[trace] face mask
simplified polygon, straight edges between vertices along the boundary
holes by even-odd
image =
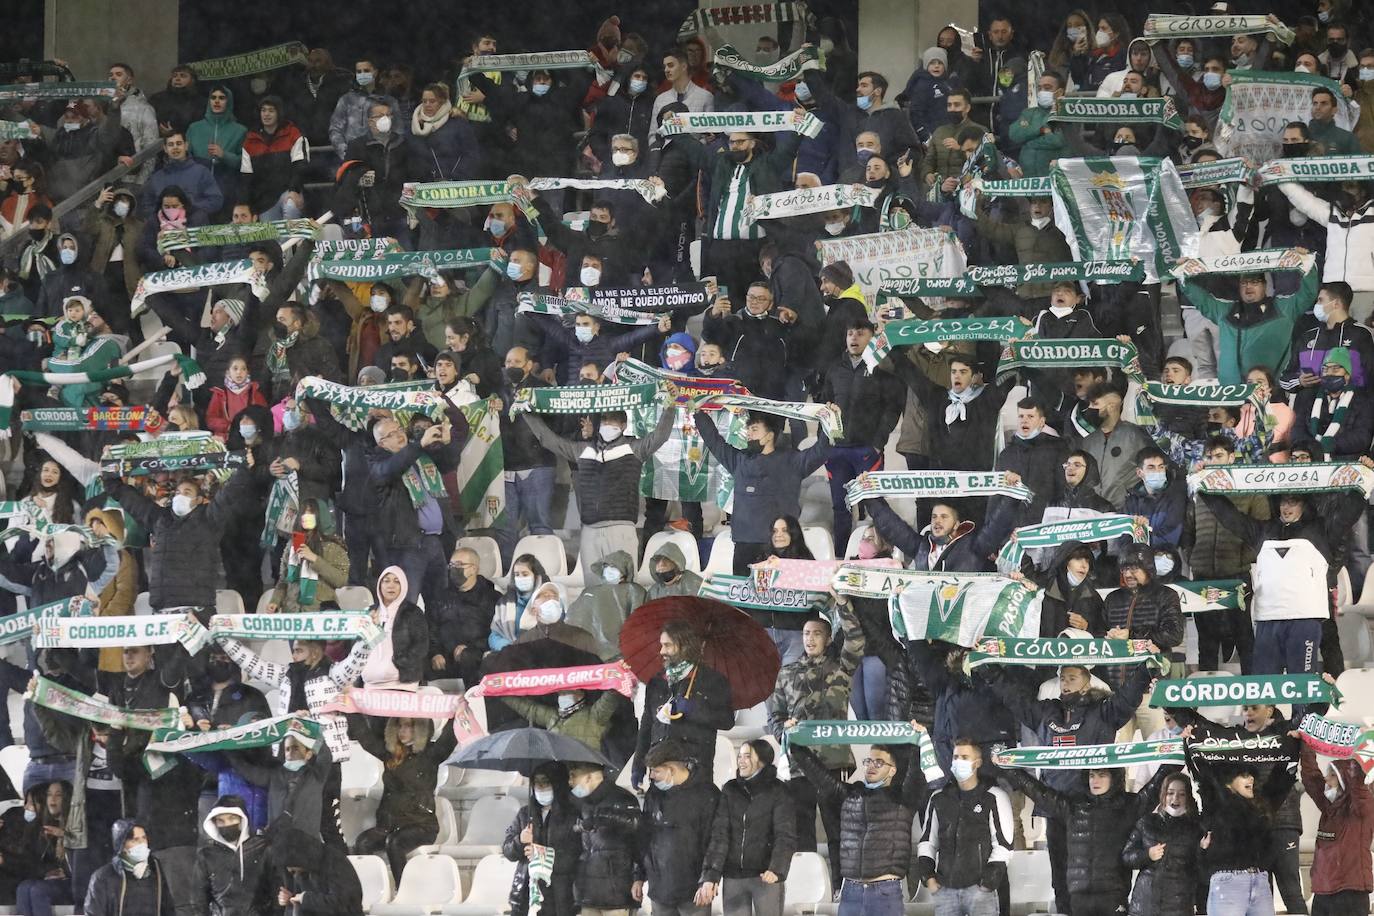
[[[1048,109],[1053,107],[1055,100],[1055,95],[1053,91],[1041,90],[1037,90],[1036,97],[1037,106],[1044,109]]]
[[[843,232],[846,226],[846,222],[842,221],[827,222],[824,226],[826,233],[832,236],[837,236]]]
[[[1325,23],[1329,21],[1330,17],[1330,11],[1320,11],[1317,13],[1317,17],[1320,22]]]
[[[70,265],[74,264],[77,258],[77,253],[74,249],[64,248],[59,251],[59,258],[63,265]]]
[[[237,843],[241,835],[242,831],[241,823],[229,826],[219,828],[219,832],[222,839],[230,844]]]
[[[1374,68],[1360,67],[1359,70],[1358,77],[1360,81],[1365,82],[1374,81]]]
[[[1099,29],[1095,35],[1095,43],[1100,48],[1104,48],[1111,44],[1112,40],[1112,36],[1105,30]]]
[[[591,342],[595,335],[593,328],[586,326],[578,326],[574,328],[574,334],[577,340],[581,343],[586,344]]]
[[[1010,71],[999,71],[997,78],[997,82],[1000,87],[1005,89],[1011,86],[1013,82],[1014,76]]]
[[[628,166],[634,162],[632,153],[621,151],[614,151],[611,156],[613,164],[620,167]]]
[[[258,430],[255,424],[240,424],[239,431],[242,438],[246,441],[253,439],[257,434]]]
[[[1334,802],[1340,793],[1340,790],[1334,787],[1326,787],[1324,790],[1324,795],[1329,802]]]
[[[1143,480],[1147,488],[1154,491],[1164,488],[1167,478],[1167,472],[1163,471],[1150,471],[1143,474]]]
[[[512,261],[506,265],[506,274],[509,279],[513,281],[519,281],[522,277],[523,271],[521,265],[516,262]]]
[[[974,772],[974,767],[972,761],[961,759],[956,759],[951,762],[951,772],[956,781],[962,782],[970,778]]]
[[[877,153],[873,150],[864,148],[856,150],[856,158],[861,166],[866,166],[867,162]]]
[[[223,660],[225,661],[212,661],[207,664],[207,670],[212,680],[217,683],[224,683],[230,681],[238,667],[231,661]]]
[[[1184,69],[1190,69],[1194,63],[1194,59],[1192,55],[1181,54],[1176,56],[1176,61],[1179,68]]]
[[[858,546],[857,551],[858,558],[864,560],[872,560],[878,553],[877,548],[873,542],[869,540],[861,540]]]
[[[947,120],[950,125],[957,125],[963,122],[966,113],[958,111],[947,111]]]
[[[523,368],[507,367],[504,371],[506,379],[513,385],[519,384],[525,378],[525,371]]]
[[[547,95],[551,87],[551,84],[545,83],[534,83],[531,88],[532,93],[537,97],[541,97]]]
[[[589,266],[581,268],[580,277],[581,281],[584,286],[596,286],[599,282],[601,278],[601,269]]]
[[[684,350],[670,349],[666,356],[665,362],[668,367],[675,371],[680,371],[687,367],[691,359],[691,354]]]
[[[506,232],[506,224],[503,219],[493,218],[489,222],[488,227],[491,234],[495,237],[502,237]]]
[[[606,566],[603,570],[602,577],[606,584],[613,585],[619,584],[623,578],[621,570],[613,566]]]
[[[1041,431],[1040,429],[1034,429],[1027,433],[1021,433],[1018,429],[1015,433],[1015,437],[1023,441],[1029,441],[1034,439],[1040,435]]]
[[[1282,145],[1282,156],[1289,158],[1304,157],[1307,153],[1308,145],[1305,141],[1298,143],[1286,143]]]
[[[1080,576],[1069,570],[1066,570],[1066,577],[1071,587],[1075,588],[1084,582],[1085,576]]]
[[[856,99],[856,104],[861,110],[868,111],[872,105],[872,99],[868,96],[858,96]]]
[[[621,427],[613,424],[601,424],[598,430],[598,434],[603,441],[608,443],[613,441],[620,437],[623,431]]]
[[[591,790],[584,784],[579,784],[572,787],[571,794],[576,798],[586,798],[591,794]]]
[[[1037,230],[1045,228],[1051,222],[1051,218],[1046,216],[1047,217],[1033,217],[1030,222]]]
[[[26,808],[24,811],[24,820],[29,823],[36,821],[38,816],[36,811]]]
[[[565,712],[577,705],[577,700],[572,694],[560,693],[557,698],[558,707],[560,711]]]
[[[553,789],[543,789],[535,788],[534,795],[536,801],[540,806],[545,807],[549,806],[553,800],[554,794]],[[538,83],[534,88],[539,89]]]
[[[172,498],[171,507],[175,515],[179,517],[184,517],[188,515],[194,507],[193,497],[183,494],[177,494]]]
[[[358,84],[364,87],[372,85],[375,79],[375,74],[368,72],[361,72],[359,73],[355,73],[355,77]]]
[[[605,236],[609,231],[609,224],[593,220],[588,223],[585,232],[590,239],[599,239]]]
[[[807,84],[803,82],[797,82],[795,89],[795,96],[798,101],[805,102],[812,100],[812,93]]]
[[[43,347],[46,343],[46,339],[42,331],[35,330],[28,332],[27,337],[28,341],[36,347]]]
[[[1121,99],[1134,99],[1138,98],[1138,94],[1133,91],[1123,91],[1117,96]]]
[[[1321,379],[1321,386],[1324,391],[1331,394],[1338,393],[1344,390],[1347,384],[1347,379],[1340,376],[1327,376],[1323,375]]]
[[[538,608],[538,619],[541,624],[549,625],[557,622],[562,618],[563,608],[561,602],[557,599],[548,599],[541,603]]]
[[[652,571],[652,576],[654,580],[660,584],[668,584],[679,576],[679,570],[675,568],[667,573],[656,569]]]
[[[1301,73],[1312,73],[1311,69],[1305,65],[1298,65],[1294,67],[1294,72]]]
[[[370,309],[375,313],[380,313],[386,311],[390,304],[388,297],[382,294],[373,294],[369,300]]]
[[[1202,81],[1205,88],[1215,91],[1221,87],[1222,83],[1222,74],[1209,71],[1203,74]]]
[[[72,132],[80,129],[82,125],[79,121],[63,121],[62,124],[64,131],[68,132]]]
[[[125,851],[125,855],[131,862],[140,863],[147,861],[149,854],[149,846],[145,843],[138,843]]]
[[[294,411],[284,411],[281,418],[283,429],[287,431],[293,431],[299,427],[300,423],[299,415]]]
[[[1066,35],[1071,41],[1076,43],[1086,37],[1087,31],[1086,27],[1070,27],[1066,29]]]
[[[296,772],[302,769],[306,761],[302,759],[287,759],[282,764],[283,768],[290,772]]]
[[[466,570],[461,567],[456,567],[450,566],[448,569],[448,579],[451,586],[456,589],[461,589],[467,584],[467,575]]]
[[[865,780],[864,783],[865,787],[871,790],[875,790],[883,788],[885,784],[885,780],[879,780],[871,781]]]
[[[1074,310],[1074,306],[1060,307],[1051,306],[1049,310],[1053,316],[1061,318],[1065,317]]]
[[[126,217],[130,211],[130,206],[128,202],[124,200],[114,202],[113,209],[114,214],[121,219]]]
[[[1172,817],[1178,817],[1183,816],[1186,812],[1186,808],[1181,805],[1166,805],[1165,810],[1168,815]]]
[[[1100,426],[1101,417],[1101,413],[1100,409],[1088,407],[1079,412],[1081,418],[1094,427]]]
[[[653,780],[653,786],[661,791],[669,791],[674,785],[671,781],[659,780]]]
[[[282,321],[274,321],[272,327],[275,334],[278,339],[284,339],[290,335],[291,331]]]
[[[1165,576],[1171,573],[1174,568],[1174,562],[1171,556],[1165,555],[1157,555],[1154,559],[1154,567],[1155,571],[1158,576]]]
[[[1314,305],[1313,312],[1314,317],[1320,322],[1325,322],[1328,317],[1328,313],[1323,303],[1319,301]]]
[[[534,587],[534,576],[526,574],[518,574],[513,577],[513,581],[518,593],[528,594]]]
[[[643,93],[647,87],[647,81],[643,79],[632,79],[629,84],[629,89],[632,95],[637,95]]]
[[[1336,60],[1344,57],[1348,50],[1348,45],[1338,42],[1332,42],[1328,44],[1329,60]]]

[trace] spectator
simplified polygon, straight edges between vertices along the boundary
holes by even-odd
[[[774,752],[771,745],[761,738],[741,745],[737,757],[737,776],[722,787],[711,831],[711,839],[703,865],[704,885],[710,884],[710,898],[719,892],[730,912],[778,913],[782,908],[784,886],[796,846],[796,822],[790,798],[773,765]]]
[[[657,756],[659,761],[674,760],[684,767],[688,759],[697,772],[708,768],[714,759],[716,730],[732,727],[733,719],[730,686],[726,680],[702,661],[702,639],[690,624],[674,621],[665,625],[660,637],[660,656],[664,671],[647,681],[645,704],[633,763],[632,784],[642,786],[646,767],[655,767],[648,755],[658,744],[669,743],[673,757]]]
[[[191,158],[185,134],[173,131],[163,138],[165,159],[161,166],[152,172],[143,188],[141,203],[141,216],[151,217],[163,192],[174,186],[190,196],[185,202],[191,210],[207,216],[218,212],[224,203],[224,197],[210,169]]]
[[[354,66],[354,82],[351,88],[339,97],[329,122],[329,141],[341,162],[346,160],[347,144],[367,134],[372,113],[370,109],[373,103],[384,103],[392,113],[400,110],[399,103],[392,97],[374,90],[378,68],[373,60],[363,57],[357,60]]]

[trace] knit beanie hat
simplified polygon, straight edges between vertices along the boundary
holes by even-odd
[[[216,301],[214,305],[224,310],[228,316],[231,325],[236,326],[240,323],[244,314],[246,306],[243,300],[234,298],[225,298]]]
[[[932,47],[925,50],[922,55],[922,67],[928,67],[929,63],[937,60],[948,67],[948,59],[946,51],[939,47]]]

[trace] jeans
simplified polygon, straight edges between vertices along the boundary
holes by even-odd
[[[682,904],[674,905],[652,900],[652,911],[655,916],[710,916],[711,906],[701,907],[695,906],[690,900]]]
[[[348,581],[348,585],[362,585],[372,588],[375,584],[375,580],[371,573],[370,559],[374,553],[381,554],[376,549],[376,535],[371,516],[360,514],[344,513],[344,537],[350,563]]]
[[[883,455],[878,449],[867,446],[833,446],[825,463],[832,502],[833,520],[833,538],[837,554],[844,551],[853,528],[853,511],[845,500],[845,485],[863,472],[879,470],[883,467]]]
[[[1214,873],[1210,881],[1207,899],[1207,913],[1211,916],[1273,916],[1274,906],[1269,872],[1257,871],[1225,871]]]
[[[522,479],[519,472],[510,474],[505,481],[505,506],[506,529],[502,532],[497,532],[497,539],[501,550],[503,565],[509,567],[513,559],[513,550],[519,536],[521,519],[525,522],[531,535],[545,535],[554,533],[549,525],[555,480],[554,467],[534,467]]]
[[[864,655],[852,679],[850,702],[857,720],[884,720],[888,718],[887,709],[888,700],[887,677],[887,670],[883,662],[876,656]]]
[[[933,894],[935,916],[994,916],[998,911],[998,900],[996,892],[978,885],[963,888],[942,887]]]
[[[1322,636],[1322,620],[1314,617],[1288,620],[1264,620],[1256,622],[1252,665],[1254,674],[1309,673],[1316,669],[1317,652]]]
[[[1330,894],[1315,894],[1312,901],[1312,916],[1363,916],[1371,912],[1369,892],[1348,890]]]
[[[800,630],[786,630],[769,627],[765,628],[777,649],[781,658],[781,663],[784,667],[801,659],[804,654],[804,648],[802,640],[802,634]]]
[[[838,912],[838,916],[901,916],[904,912],[904,893],[901,879],[895,879],[866,883],[845,879],[841,891]],[[991,912],[995,914],[995,897],[994,908]]]
[[[408,588],[406,599],[414,603],[419,595],[425,595],[426,607],[436,607],[441,591],[447,584],[447,555],[443,549],[441,536],[422,534],[416,544],[403,548],[391,548],[384,553],[385,561],[380,564],[384,567],[393,565],[398,566],[405,572]]]
[[[725,916],[782,916],[785,884],[781,881],[767,885],[760,877],[746,878],[727,878],[723,880],[722,904]]]
[[[70,879],[66,877],[50,879],[28,879],[19,884],[17,891],[17,910],[26,916],[51,916],[54,905],[69,905],[74,902],[71,893]]]

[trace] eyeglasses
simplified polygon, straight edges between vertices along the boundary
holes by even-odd
[[[1087,466],[1086,463],[1080,462],[1065,462],[1061,467],[1065,470],[1086,470]]]
[[[866,768],[886,768],[894,765],[884,760],[873,758],[866,758],[861,761],[861,764]]]

